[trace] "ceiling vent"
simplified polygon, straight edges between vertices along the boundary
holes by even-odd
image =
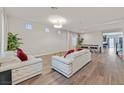
[[[59,8],[57,7],[51,7],[52,10],[57,10]]]

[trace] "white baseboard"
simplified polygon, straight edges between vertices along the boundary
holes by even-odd
[[[41,54],[35,55],[32,56],[39,57],[47,55],[50,55],[61,52],[66,51],[68,50],[61,50],[59,51],[48,53]]]

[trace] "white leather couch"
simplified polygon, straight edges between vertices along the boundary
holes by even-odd
[[[0,64],[1,64],[0,68],[0,72],[7,71],[7,70],[11,70],[12,84],[17,84],[32,77],[33,77],[42,73],[42,64],[43,62],[41,58],[36,58],[32,56],[29,56],[28,54],[28,61],[23,61],[23,62],[17,57],[13,55],[12,55],[8,54],[10,55],[1,56],[0,59]]]
[[[72,76],[73,74],[79,70],[89,62],[91,61],[91,54],[90,50],[84,49],[80,51],[79,51],[69,54],[66,58],[57,56],[52,56],[52,68],[54,69],[68,78]]]

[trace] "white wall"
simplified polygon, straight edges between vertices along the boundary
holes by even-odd
[[[49,33],[48,31],[48,33],[44,31],[44,26],[42,24],[34,22],[32,22],[25,20],[20,19],[12,17],[9,17],[8,20],[9,24],[8,22],[8,31],[11,32],[19,34],[20,35],[18,36],[22,38],[22,42],[25,43],[20,47],[22,48],[28,53],[32,54],[33,55],[41,55],[53,53],[60,51],[66,50],[67,48],[67,32],[63,31],[62,30],[62,34],[58,34],[55,30],[56,29],[51,28]],[[25,23],[30,23],[28,22],[32,23],[33,27],[33,29],[31,30],[26,30],[25,27]]]
[[[77,44],[77,42],[78,34],[76,33],[72,33],[71,36],[71,48],[76,48]]]
[[[74,32],[67,32],[67,47],[68,51],[70,49],[76,48],[77,42],[77,40],[78,34]]]
[[[97,44],[101,46],[102,46],[103,38],[102,32],[90,32],[92,33],[88,33],[82,34],[82,36],[84,39],[83,44]]]
[[[1,50],[1,40],[2,36],[1,38],[2,32],[1,34],[2,30],[1,24],[2,26],[1,21],[1,7],[0,9],[0,52]]]

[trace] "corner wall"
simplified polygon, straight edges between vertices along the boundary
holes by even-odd
[[[83,44],[93,44],[100,45],[102,48],[103,37],[102,32],[93,32],[89,33],[85,33],[81,35],[84,39]]]

